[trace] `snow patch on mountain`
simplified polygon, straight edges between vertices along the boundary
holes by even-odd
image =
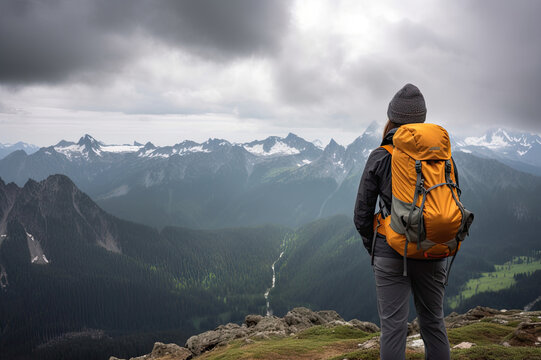
[[[151,150],[146,150],[145,152],[138,155],[138,157],[157,158],[168,158],[172,155],[170,154],[164,153],[160,153],[155,150],[157,149],[149,149]]]
[[[505,137],[498,134],[494,134],[491,139],[487,139],[487,134],[480,137],[468,137],[464,139],[464,145],[473,146],[483,146],[492,149],[498,149],[504,147],[510,146],[509,140],[511,140],[504,131]]]
[[[210,150],[203,148],[203,145],[199,145],[193,147],[180,149],[178,152],[179,155],[182,155],[187,153],[200,152],[209,153],[210,151]]]
[[[260,156],[286,155],[295,155],[300,154],[300,150],[289,146],[282,141],[276,141],[276,143],[267,151],[264,150],[264,144],[256,144],[251,146],[247,145],[243,146],[247,151],[255,155]]]
[[[26,231],[28,249],[29,249],[31,263],[35,264],[44,265],[49,264],[49,261],[45,255],[43,250],[39,241],[37,241],[33,235],[27,232]]]
[[[125,195],[129,193],[130,189],[129,185],[124,184],[114,189],[108,193],[98,198],[101,199],[105,199],[112,198]]]
[[[456,144],[460,147],[467,146],[480,146],[495,150],[512,147],[520,147],[526,150],[521,150],[526,152],[536,143],[541,144],[539,136],[533,134],[515,133],[500,128],[496,130],[491,130],[482,136],[478,137],[468,137]]]
[[[204,148],[204,145],[200,144],[195,146],[185,147],[177,147],[179,146],[171,147],[156,148],[146,149],[145,151],[138,154],[138,157],[157,158],[168,158],[174,155],[182,156],[187,155],[193,153],[209,153],[211,150]]]
[[[127,153],[136,152],[140,150],[144,146],[130,145],[101,145],[100,147],[101,151],[105,152],[116,153]]]
[[[78,155],[79,156],[84,156],[85,154],[84,155],[85,146],[75,144],[63,147],[59,146],[55,146],[54,149],[57,152],[62,154],[71,160],[74,156]],[[86,154],[86,158],[88,158],[88,154]]]
[[[312,161],[307,159],[304,159],[300,162],[302,163],[297,163],[297,166],[300,167],[306,165],[308,165],[312,163]]]

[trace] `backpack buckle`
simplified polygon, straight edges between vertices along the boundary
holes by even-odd
[[[422,169],[421,161],[420,160],[416,160],[415,165],[415,169],[417,174],[420,174]]]
[[[452,168],[451,170],[451,165],[450,161],[447,160],[445,165],[445,169],[446,173],[449,173],[450,175]]]

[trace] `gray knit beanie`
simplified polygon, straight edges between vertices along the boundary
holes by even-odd
[[[416,86],[408,83],[396,93],[389,104],[387,115],[389,120],[397,124],[422,123],[426,120],[426,109],[424,97]]]

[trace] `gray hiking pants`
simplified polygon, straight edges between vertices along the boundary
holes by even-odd
[[[381,345],[380,356],[382,360],[405,360],[405,347],[406,343],[410,293],[413,293],[415,306],[419,320],[421,336],[425,346],[425,359],[436,360],[450,360],[450,348],[444,323],[443,304],[446,269],[446,261],[428,261],[408,259],[407,277],[403,276],[403,259],[376,257],[374,259],[374,269],[379,314],[381,327]]]

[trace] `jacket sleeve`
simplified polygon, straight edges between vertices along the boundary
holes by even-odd
[[[370,254],[373,234],[373,228],[374,214],[381,180],[378,174],[378,168],[380,161],[386,150],[378,148],[372,152],[367,160],[361,179],[358,190],[354,211],[354,223],[358,232],[361,236],[365,247]]]

